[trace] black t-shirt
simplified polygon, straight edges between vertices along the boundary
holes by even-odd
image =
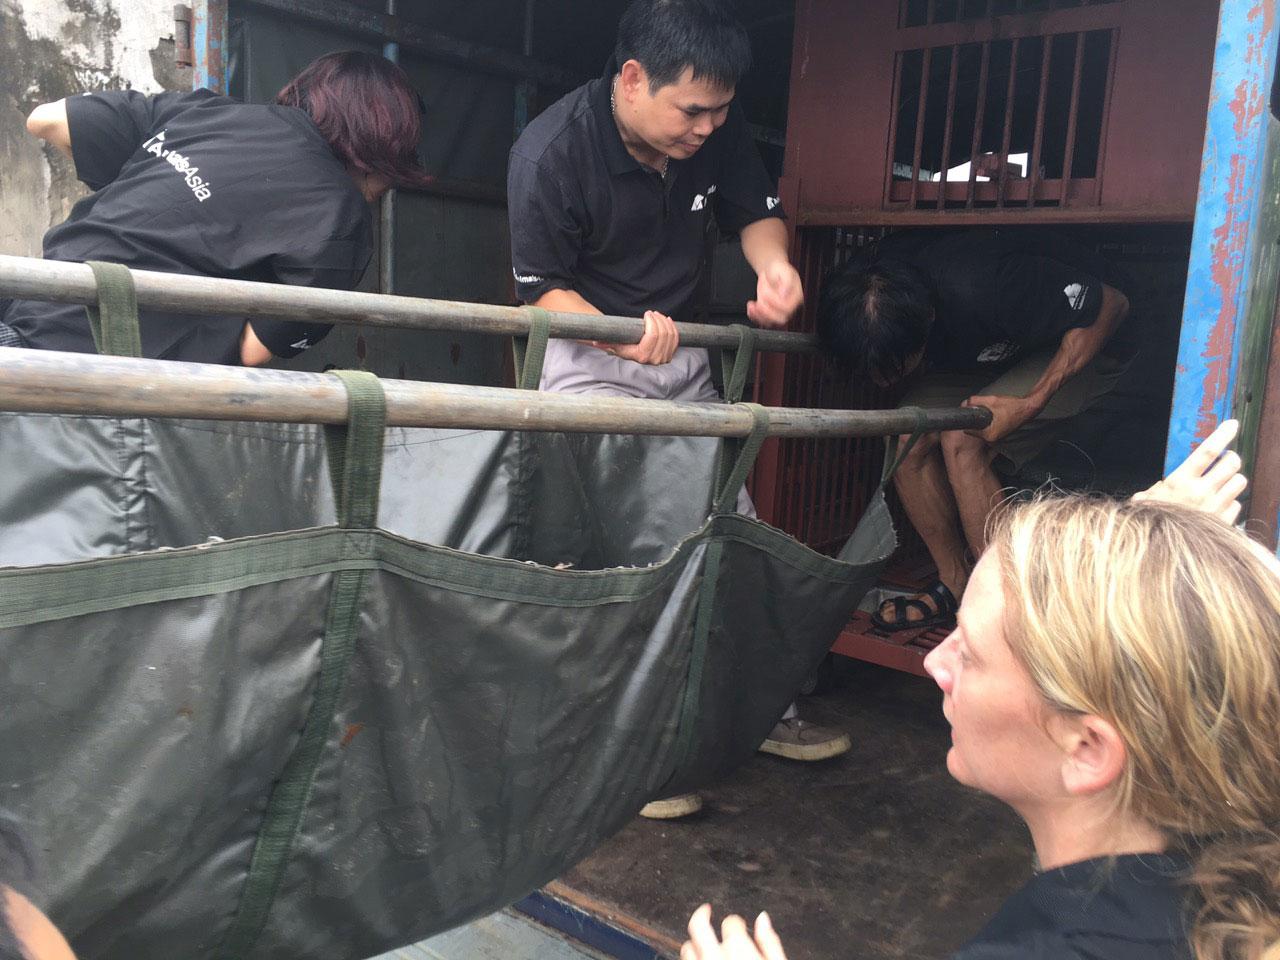
[[[360,191],[310,119],[296,108],[242,104],[203,90],[147,96],[131,91],[94,93],[67,99],[67,112],[77,176],[96,192],[77,203],[66,222],[50,230],[44,238],[44,257],[64,261],[105,260],[144,270],[350,289],[357,284],[372,255],[371,213]],[[237,364],[244,317],[196,316],[144,309],[140,315],[143,353],[146,357]],[[14,300],[2,316],[32,347],[93,353],[94,346],[83,306]],[[329,325],[253,318],[254,331],[275,356],[291,357],[324,337]]]
[[[1084,861],[1038,874],[1003,905],[980,933],[949,960],[1190,960],[1184,917],[1184,902],[1188,888],[1181,882],[1191,867],[1184,858],[1159,855],[1127,855]]]
[[[642,166],[626,151],[610,108],[611,81],[616,69],[611,62],[604,75],[571,92],[531,121],[510,152],[508,191],[513,267],[519,299],[530,303],[552,289],[571,289],[607,315],[637,316],[650,308],[687,321],[702,264],[708,219],[713,210],[719,228],[733,233],[755,221],[784,214],[737,102],[731,104],[726,120],[689,160],[670,160],[666,178]]]
[[[935,298],[935,320],[925,355],[931,369],[939,370],[969,370],[1001,368],[1038,351],[1055,350],[1068,330],[1091,325],[1098,317],[1104,283],[1123,292],[1128,284],[1116,269],[1091,251],[1049,231],[1007,232],[973,230],[944,234],[914,231],[891,235],[878,243],[875,257],[908,261],[924,271],[932,282]],[[1131,318],[1121,323],[1100,352],[1127,361],[1136,351],[1136,330]]]

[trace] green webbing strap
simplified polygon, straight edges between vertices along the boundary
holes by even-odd
[[[287,868],[289,857],[306,811],[317,770],[329,739],[356,641],[361,595],[368,571],[345,569],[335,573],[320,653],[319,678],[299,741],[271,792],[258,834],[235,918],[222,941],[217,956],[222,960],[242,960],[252,952],[265,926]],[[362,371],[334,371],[349,391],[349,422],[345,427],[326,428],[339,524],[344,527],[371,528],[376,521],[386,404],[378,378]]]
[[[720,462],[719,492],[713,504],[714,513],[726,513],[732,511],[739,492],[743,486],[766,437],[770,420],[767,409],[760,405],[752,403],[737,403],[735,407],[746,408],[751,414],[754,423],[748,436],[731,444],[726,440]],[[732,447],[737,448],[732,468],[728,467]]]
[[[911,435],[900,451],[896,449],[898,442],[898,436],[886,437],[886,454],[879,489],[883,490],[888,484],[902,463],[917,443],[926,430],[925,419],[925,411],[918,407],[904,408],[904,413],[908,410],[913,414],[915,421],[915,427]]]
[[[138,311],[134,281],[128,268],[123,265],[90,260],[86,263],[92,270],[96,281],[98,302],[96,306],[85,307],[95,345],[100,354],[130,357],[141,357]]]
[[[519,389],[536,390],[539,384],[550,331],[551,317],[548,311],[538,307],[526,306],[524,310],[530,317],[530,331],[527,337],[513,337],[513,351],[516,385]]]
[[[713,617],[716,592],[723,551],[723,541],[716,539],[708,542],[696,614],[685,689],[682,700],[675,749],[677,770],[688,761],[694,748],[708,642]]]
[[[342,380],[348,395],[348,421],[345,425],[325,427],[330,473],[339,527],[371,529],[376,524],[383,453],[383,440],[385,428],[385,397],[379,379],[370,372],[353,370],[335,370],[330,373]]]
[[[728,327],[737,333],[739,341],[737,348],[721,348],[721,355],[725,398],[728,403],[737,403],[741,401],[750,369],[753,362],[757,332],[753,327],[741,324],[733,324]]]

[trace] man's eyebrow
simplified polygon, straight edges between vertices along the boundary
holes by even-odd
[[[733,98],[732,96],[720,103],[715,105],[706,105],[698,103],[693,103],[682,105],[680,109],[690,112],[715,112],[725,108],[732,102]]]

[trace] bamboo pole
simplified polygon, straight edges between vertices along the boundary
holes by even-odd
[[[0,411],[160,418],[342,424],[347,420],[347,392],[337,377],[321,374],[8,348],[0,348]],[[754,420],[746,406],[574,395],[383,379],[389,426],[689,436],[742,437],[750,433]],[[990,412],[983,408],[872,410],[826,410],[769,407],[769,437],[872,437],[910,433],[920,425],[929,430],[980,429],[990,423]]]
[[[430,330],[446,330],[510,336],[527,336],[531,325],[527,308],[428,299],[146,271],[132,270],[139,308],[236,317],[257,317]],[[92,270],[86,264],[0,255],[0,297],[89,305],[98,302]],[[643,319],[552,312],[551,337],[616,343],[638,343],[644,331]],[[735,331],[719,325],[683,323],[679,325],[682,346],[735,347],[739,342]],[[815,336],[764,329],[756,331],[756,350],[795,353],[816,352]]]

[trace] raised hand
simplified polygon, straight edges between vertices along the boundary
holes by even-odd
[[[712,910],[710,904],[704,904],[692,915],[688,927],[690,938],[681,949],[680,960],[787,960],[782,945],[767,913],[761,913],[757,918],[753,935],[742,918],[732,914],[723,921],[719,938],[711,922]]]
[[[1222,423],[1170,474],[1147,490],[1134,495],[1134,500],[1154,500],[1175,503],[1212,513],[1230,524],[1234,523],[1243,508],[1237,499],[1248,486],[1247,478],[1239,472],[1243,462],[1238,454],[1226,448],[1238,433],[1239,423],[1235,420],[1227,420]]]

